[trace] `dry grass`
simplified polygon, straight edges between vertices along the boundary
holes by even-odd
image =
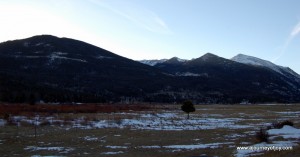
[[[159,131],[151,130],[135,130],[131,128],[125,128],[121,129],[115,128],[87,129],[70,128],[69,125],[59,126],[61,125],[48,125],[38,126],[37,131],[37,138],[34,137],[34,127],[31,125],[23,125],[19,127],[15,125],[8,125],[0,127],[0,155],[4,157],[17,156],[47,155],[70,156],[110,156],[101,153],[108,152],[116,152],[121,151],[124,153],[112,155],[115,156],[129,157],[152,156],[170,156],[174,157],[191,156],[199,156],[205,154],[209,156],[233,156],[237,146],[247,146],[255,143],[255,132],[261,127],[265,127],[267,122],[270,124],[280,119],[293,121],[296,128],[300,128],[300,121],[299,116],[292,115],[294,111],[300,111],[300,105],[289,105],[279,104],[275,106],[255,105],[196,105],[197,109],[190,117],[199,116],[205,118],[244,118],[236,124],[256,126],[251,128],[237,129],[222,128],[206,130]],[[138,118],[133,114],[94,113],[56,113],[52,115],[67,122],[83,116],[83,123],[87,123],[90,121],[105,120],[110,119],[116,121],[124,119],[131,119]],[[162,146],[177,145],[209,144],[210,143],[227,143],[217,148],[210,148],[189,150],[185,149],[178,150],[166,148]],[[296,146],[293,151],[270,151],[261,156],[267,157],[272,156],[293,156],[295,154],[300,154],[300,147]],[[167,107],[169,110],[178,111],[181,105],[169,105],[163,109],[156,107],[148,110],[136,111],[125,111],[128,113],[148,113],[153,114],[157,112],[164,112]],[[27,146],[50,147],[63,147],[66,149],[72,148],[68,152],[53,150],[24,150]],[[141,148],[141,146],[159,146],[159,148]],[[280,114],[277,112],[291,112],[291,114]],[[112,148],[107,146],[122,146],[117,148]],[[92,140],[84,139],[88,138]]]

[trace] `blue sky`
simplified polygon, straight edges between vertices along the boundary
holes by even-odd
[[[125,57],[136,60],[141,59],[154,59],[169,58],[176,56],[185,59],[197,58],[208,52],[212,53],[225,58],[230,58],[240,53],[262,58],[283,66],[288,66],[300,74],[300,15],[300,0],[25,0],[9,0],[0,2],[0,19],[1,23],[0,36],[0,42],[8,40],[19,39],[42,34],[51,34],[56,36],[73,38],[93,44]]]

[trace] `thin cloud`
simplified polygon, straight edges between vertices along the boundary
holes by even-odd
[[[290,42],[292,42],[294,38],[300,34],[300,22],[298,22],[294,27],[291,32],[289,36],[286,40],[281,50],[279,55],[274,59],[273,60],[272,62],[275,62],[282,57],[285,53],[287,48],[290,44]]]
[[[296,37],[300,32],[300,21],[294,28],[291,33],[290,36],[292,38]]]
[[[120,1],[120,3],[123,3],[122,5],[114,3],[108,3],[112,1],[105,1],[107,2],[94,0],[88,0],[92,3],[110,10],[111,11],[139,26],[140,27],[152,32],[164,34],[172,34],[172,32],[167,25],[164,20],[157,15],[157,14],[150,10],[136,4],[130,3],[128,1],[124,4],[124,2]]]

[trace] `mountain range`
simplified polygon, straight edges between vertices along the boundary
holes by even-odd
[[[236,103],[245,102],[255,103],[278,102],[300,102],[300,76],[295,72],[289,68],[276,65],[268,61],[253,57],[240,54],[231,59],[227,59],[208,53],[198,58],[190,60],[184,60],[176,57],[169,59],[135,61],[115,54],[106,50],[81,41],[67,38],[60,38],[49,35],[41,35],[19,40],[7,41],[0,44],[0,101],[9,102],[26,102],[33,96],[37,101],[52,102],[152,102],[178,103],[188,99],[198,103]]]

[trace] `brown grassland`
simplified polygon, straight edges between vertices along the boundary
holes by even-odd
[[[36,155],[45,156],[109,156],[136,157],[169,156],[176,157],[203,156],[234,156],[236,152],[236,147],[252,145],[256,143],[254,136],[255,132],[261,127],[265,127],[274,122],[284,120],[288,120],[293,122],[295,128],[300,128],[300,104],[253,105],[195,105],[197,111],[191,114],[191,118],[198,116],[204,119],[209,118],[218,118],[222,119],[231,118],[242,118],[234,125],[248,125],[253,127],[241,128],[224,128],[187,130],[172,130],[138,129],[131,127],[126,127],[120,128],[114,127],[92,128],[80,128],[72,127],[71,121],[80,117],[84,117],[80,123],[88,126],[90,121],[97,121],[111,119],[112,117],[116,121],[124,119],[133,119],[137,118],[134,114],[151,114],[169,112],[174,112],[179,113],[185,116],[184,112],[180,111],[180,105],[152,104],[117,105],[101,104],[59,105],[54,105],[38,104],[33,106],[21,104],[0,104],[0,119],[8,119],[6,125],[0,126],[0,156],[6,157],[17,156],[32,156]],[[36,115],[43,117],[54,117],[61,120],[53,123],[42,122],[35,128],[30,122],[18,122],[20,123],[9,122],[9,117],[16,116],[34,117]],[[300,155],[300,146],[293,146],[293,150],[285,151],[269,151],[257,156],[265,157],[288,156],[295,157]],[[165,147],[173,145],[199,145],[199,143],[203,144],[218,143],[224,143],[216,147],[211,147],[192,149],[176,149]],[[297,139],[297,143],[300,144],[300,139]]]

